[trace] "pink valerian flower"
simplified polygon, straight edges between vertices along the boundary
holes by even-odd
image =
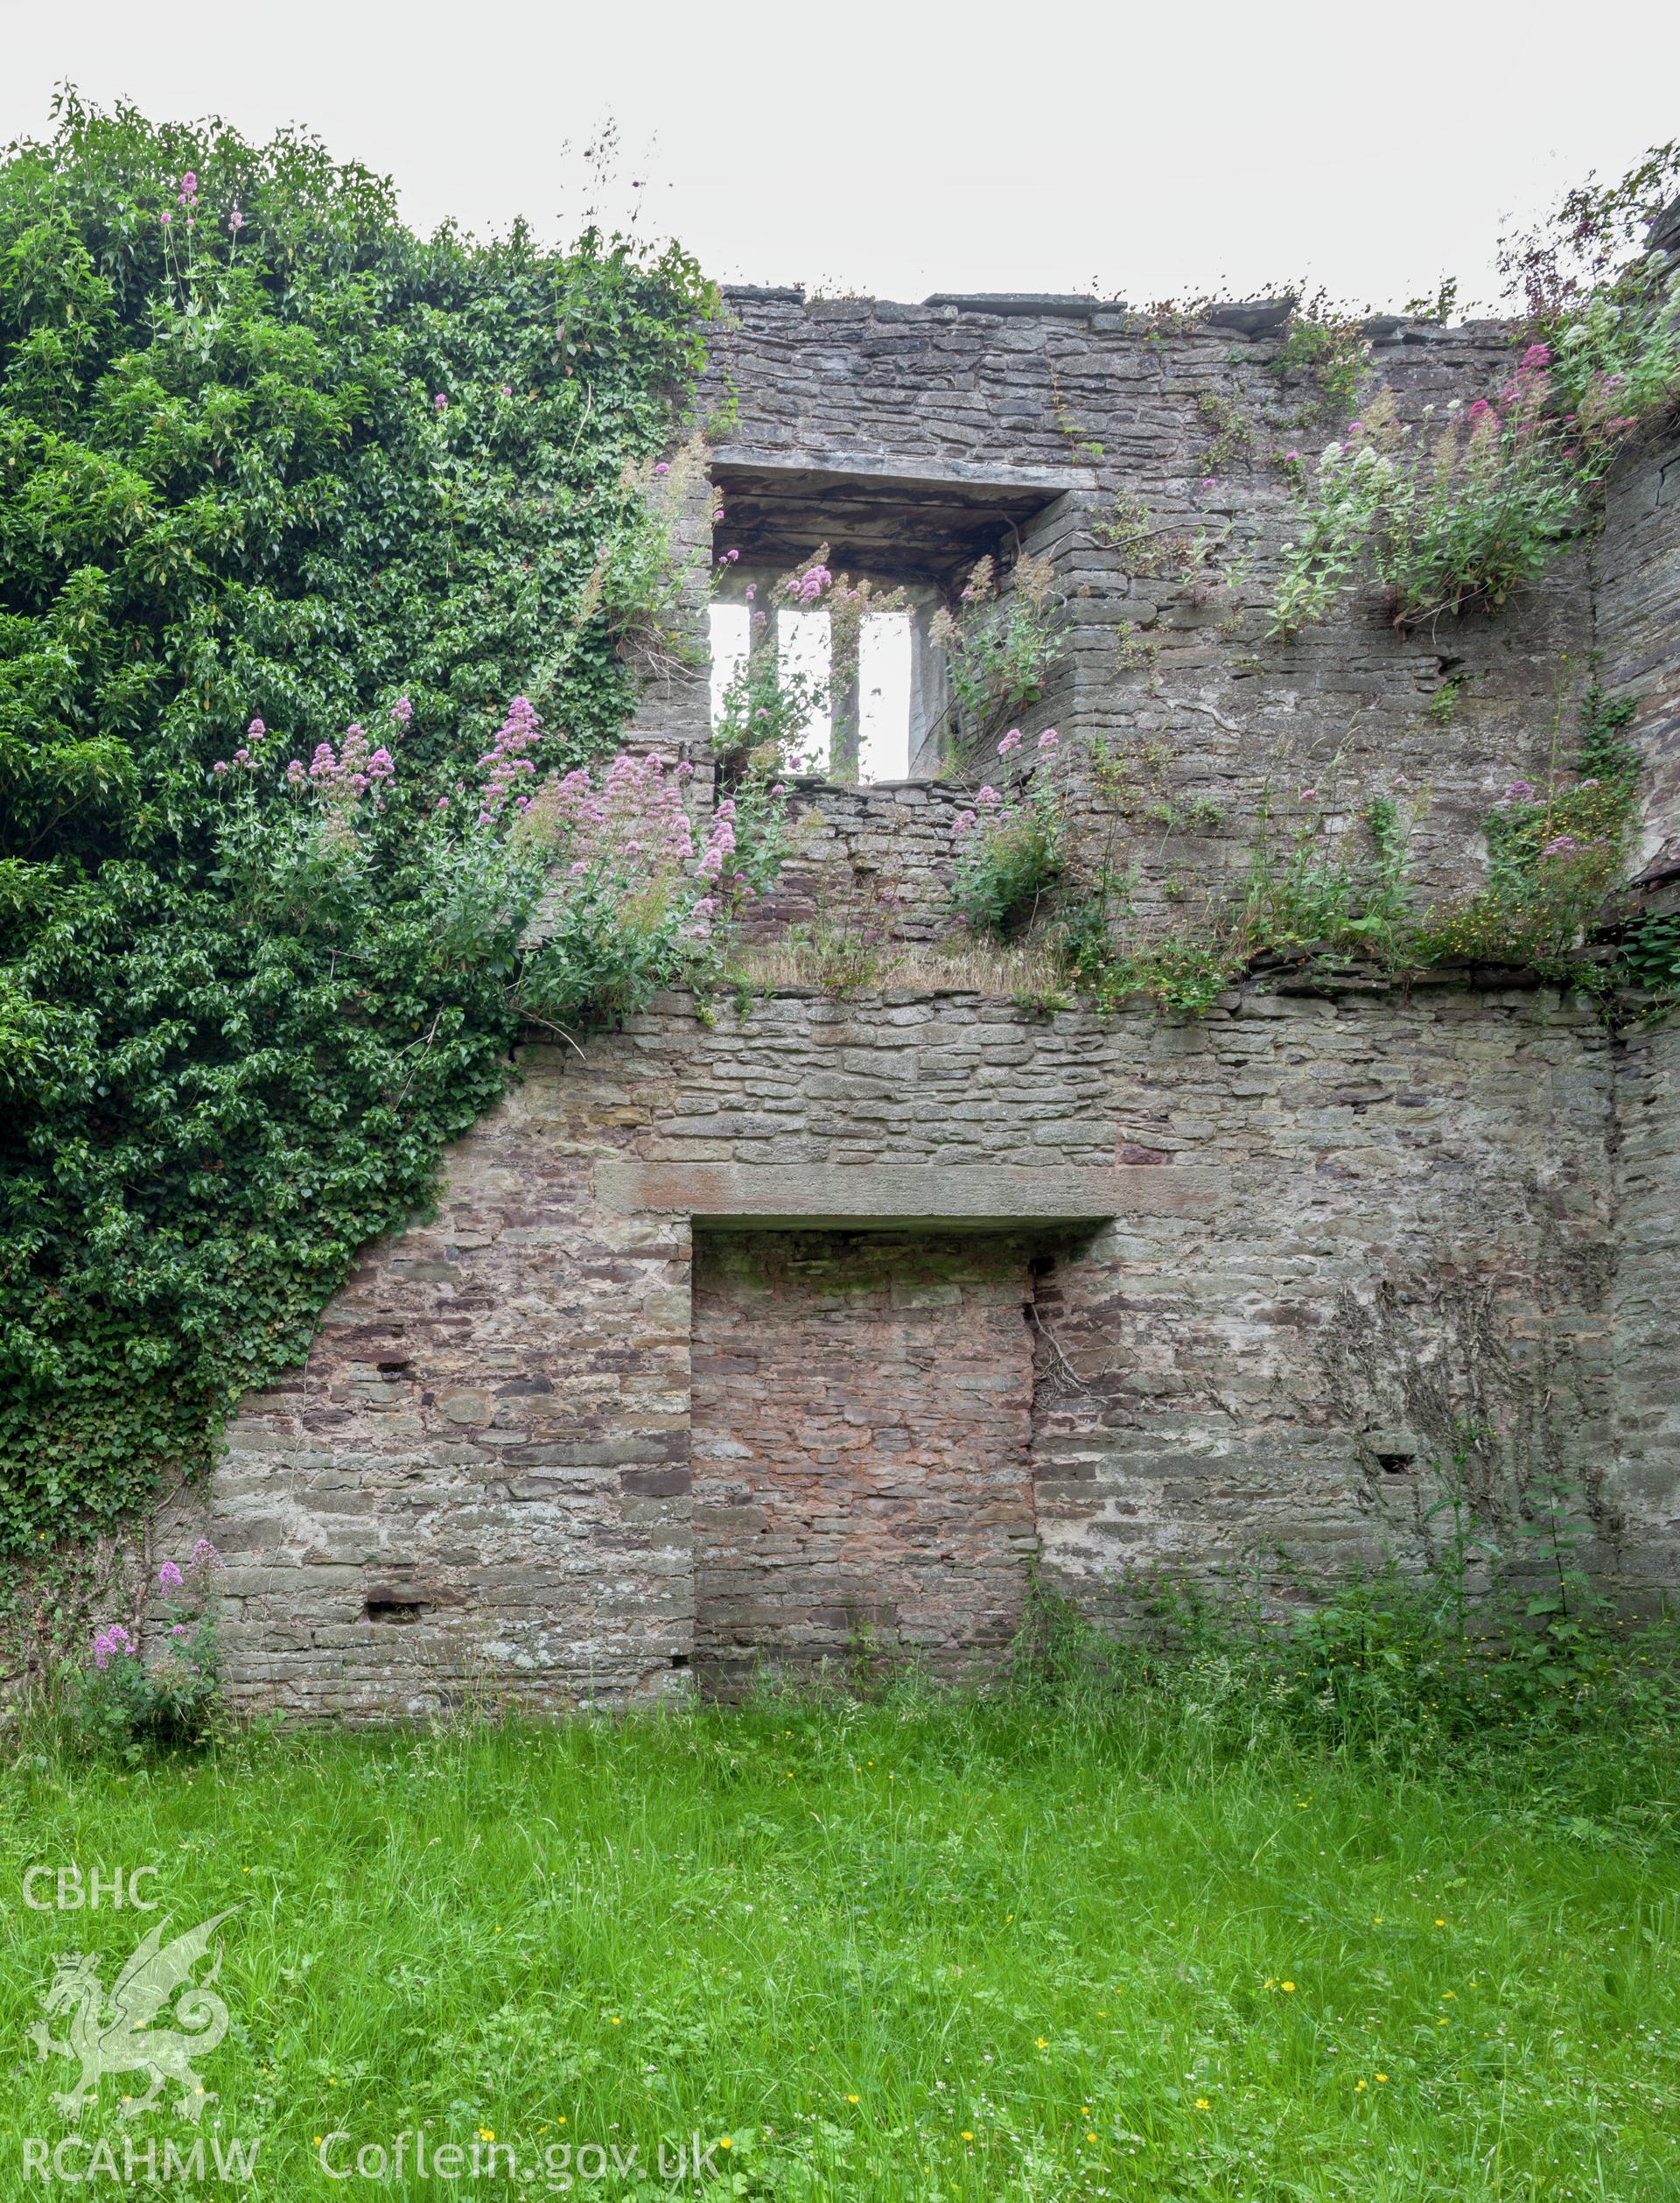
[[[161,213],[159,219],[162,225],[165,228],[172,225],[173,216],[172,211],[166,209]]]
[[[1037,747],[1040,752],[1055,750],[1059,746],[1060,739],[1058,731],[1053,727],[1040,733]]]
[[[395,764],[388,751],[382,747],[374,749],[361,725],[353,721],[347,727],[337,753],[328,741],[318,745],[307,770],[307,777],[321,800],[346,817],[355,808],[363,795],[373,789],[375,810],[383,809],[383,789],[395,776]]]
[[[265,723],[259,716],[254,716],[249,722],[247,730],[248,738],[254,741],[260,741],[267,733]]]
[[[230,768],[227,761],[219,760],[214,762],[211,768],[214,774],[219,777],[226,775]]]
[[[1313,801],[1317,799],[1319,792],[1315,786],[1305,786],[1299,791],[1299,801]]]
[[[289,761],[284,774],[287,785],[294,789],[307,785],[308,775],[301,760],[294,758]]]
[[[246,224],[246,217],[236,204],[230,211],[228,220],[230,231],[236,238],[238,231]]]
[[[95,1667],[104,1673],[114,1657],[136,1655],[140,1647],[122,1624],[113,1624],[96,1633],[92,1642]]]
[[[502,725],[493,740],[489,749],[477,760],[477,767],[486,775],[481,790],[481,811],[486,823],[498,817],[523,779],[535,777],[536,767],[526,754],[538,743],[542,733],[533,705],[522,694],[513,699]]]
[[[789,578],[786,586],[788,595],[797,603],[808,604],[815,602],[832,586],[833,577],[830,568],[821,565],[810,566],[803,574]]]
[[[196,1541],[190,1557],[189,1566],[195,1568],[207,1568],[211,1570],[221,1570],[226,1565],[218,1549],[209,1539],[201,1537]]]
[[[953,822],[952,831],[954,837],[960,838],[974,828],[976,823],[976,812],[970,809],[965,809],[958,813]]]
[[[410,699],[405,695],[398,698],[390,707],[389,717],[395,723],[399,732],[405,732],[412,720],[414,709]]]
[[[1574,835],[1565,832],[1556,837],[1544,846],[1539,852],[1543,859],[1570,855],[1579,852],[1583,845]]]
[[[1588,777],[1580,781],[1577,785],[1583,790],[1598,788],[1601,783],[1597,777]]]
[[[1506,799],[1510,802],[1525,802],[1532,799],[1536,791],[1535,784],[1525,779],[1518,779],[1512,782],[1506,789]]]
[[[671,471],[669,462],[662,460],[655,464],[652,471],[654,478],[662,478]]]
[[[988,784],[979,789],[975,798],[976,805],[986,807],[994,807],[1003,800],[998,790]]]
[[[198,193],[198,179],[195,172],[189,170],[182,177],[178,194],[178,203],[188,207],[196,204]]]
[[[1520,365],[1522,369],[1536,369],[1548,368],[1551,361],[1550,348],[1542,341],[1530,346],[1523,354]]]
[[[750,584],[746,586],[744,594],[746,601],[750,604],[755,601],[756,594],[756,585]]]
[[[723,554],[721,563],[727,564],[732,564],[739,560],[740,553],[738,548],[732,548]]]
[[[505,382],[499,386],[500,395],[506,398],[511,398],[514,393],[512,385]]]
[[[166,1592],[181,1589],[184,1584],[184,1577],[178,1566],[172,1560],[165,1560],[158,1569],[158,1583],[161,1589]]]
[[[1007,755],[1018,747],[1023,739],[1021,729],[1011,728],[998,744],[998,753],[1000,756]]]
[[[440,415],[448,409],[449,401],[446,394],[440,391],[434,395],[433,401],[434,410]]]

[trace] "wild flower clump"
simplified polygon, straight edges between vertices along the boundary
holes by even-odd
[[[133,1761],[159,1751],[188,1749],[204,1741],[213,1726],[220,1684],[218,1617],[222,1558],[210,1540],[200,1539],[185,1565],[165,1559],[156,1575],[163,1619],[155,1650],[149,1658],[138,1636],[119,1621],[103,1625],[94,1632],[90,1645],[91,1672],[83,1671],[75,1705],[79,1725],[88,1743]]]
[[[210,776],[222,789],[223,810],[217,827],[218,874],[248,922],[301,932],[338,932],[351,925],[367,892],[372,858],[366,831],[384,811],[397,775],[392,750],[353,720],[337,745],[325,740],[315,746],[307,764],[295,755],[276,776],[290,802],[278,810],[267,798],[270,732],[261,717],[253,717],[230,762],[213,763]],[[413,706],[405,696],[390,707],[388,740],[397,742],[413,721]]]
[[[954,698],[975,733],[984,733],[1002,717],[1021,711],[1041,698],[1052,671],[1066,651],[1062,603],[1051,560],[1026,555],[1013,568],[1009,592],[1000,594],[995,562],[988,556],[972,569],[956,613],[942,607],[931,624],[932,639],[944,652]]]
[[[1521,777],[1510,782],[1481,822],[1488,854],[1488,882],[1475,895],[1430,912],[1418,937],[1418,954],[1425,961],[1463,957],[1525,965],[1559,981],[1601,981],[1606,973],[1584,963],[1581,951],[1608,895],[1623,882],[1636,804],[1638,762],[1621,736],[1634,707],[1625,700],[1607,704],[1595,690],[1586,700],[1578,777],[1556,777],[1544,789]]]
[[[550,775],[529,798],[521,797],[508,838],[514,851],[536,855],[555,870],[539,930],[544,937],[520,978],[521,1001],[545,1019],[619,1018],[640,1007],[656,988],[692,974],[720,921],[763,891],[780,863],[787,800],[786,784],[750,776],[734,796],[721,799],[698,847],[682,795],[693,768],[620,753],[598,781],[587,768]]]
[[[1324,447],[1307,498],[1301,534],[1285,550],[1287,563],[1273,606],[1273,633],[1285,635],[1324,616],[1364,573],[1374,575],[1394,626],[1402,632],[1476,608],[1496,612],[1518,586],[1532,579],[1584,523],[1587,492],[1600,477],[1609,431],[1567,445],[1559,437],[1546,347],[1531,347],[1496,400],[1480,399],[1418,430],[1399,423],[1391,392],[1381,392],[1342,438]]]
[[[951,901],[972,933],[1002,938],[1014,927],[1032,923],[1044,895],[1064,871],[1063,822],[1060,803],[1046,782],[1007,795],[988,783],[976,792],[972,807],[961,810],[953,823],[954,849]],[[1020,730],[1012,728],[998,742],[998,754],[1007,759],[1018,750],[1024,739]],[[1037,737],[1037,754],[1047,759],[1059,747],[1060,736],[1053,727]]]
[[[1668,148],[1615,192],[1574,194],[1565,207],[1568,242],[1530,242],[1504,263],[1525,296],[1531,317],[1517,363],[1499,391],[1415,427],[1398,423],[1391,393],[1382,392],[1317,461],[1291,467],[1304,508],[1273,605],[1273,634],[1286,635],[1321,618],[1368,573],[1380,584],[1390,618],[1402,632],[1476,608],[1493,613],[1592,521],[1598,488],[1626,438],[1680,403],[1680,261],[1662,252],[1640,253],[1617,273],[1609,263],[1612,248],[1672,181],[1680,158]]]

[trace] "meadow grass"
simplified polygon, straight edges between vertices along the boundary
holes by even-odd
[[[106,1988],[150,1919],[128,1911],[30,1912],[19,1894],[32,1864],[157,1865],[156,1894],[176,1930],[232,1905],[220,1980],[233,2027],[206,2064],[206,2129],[257,2142],[257,2196],[522,2194],[669,2194],[655,2152],[699,2131],[722,2195],[816,2198],[1642,2199],[1680,2193],[1671,2131],[1680,2095],[1674,1762],[1662,1739],[1596,1730],[1411,1761],[1331,1753],[1266,1733],[1215,1736],[1186,1704],[1127,1695],[1098,1704],[908,1690],[869,1705],[833,1695],[557,1725],[234,1736],[197,1760],[126,1771],[24,1747],[0,1804],[6,2098],[0,2194],[26,2194],[20,2138],[65,2133],[49,2092],[74,2078],[63,2059],[38,2064],[25,2037],[61,1948],[99,1951]],[[334,2168],[423,2126],[438,2143],[480,2144],[480,2177],[334,2180],[319,2164],[318,2136]],[[81,2131],[118,2136],[127,2076],[108,2078]],[[590,2145],[638,2164],[597,2179]],[[154,2111],[136,2135],[188,2131]]]

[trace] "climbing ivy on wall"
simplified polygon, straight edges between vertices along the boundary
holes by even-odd
[[[509,989],[523,907],[483,866],[461,803],[515,691],[528,697],[541,739],[521,737],[534,763],[572,766],[607,747],[634,697],[602,613],[603,564],[638,526],[634,467],[663,443],[700,363],[697,320],[711,303],[689,258],[587,232],[569,252],[542,250],[522,228],[492,243],[406,230],[388,183],[293,132],[258,148],[217,124],[157,127],[127,107],[102,114],[66,96],[49,142],[13,146],[0,167],[0,1562],[118,1521],[170,1470],[205,1464],[229,1402],[297,1359],[360,1245],[427,1203],[442,1150],[503,1088],[515,1022]],[[253,889],[252,850],[301,852],[290,874]]]

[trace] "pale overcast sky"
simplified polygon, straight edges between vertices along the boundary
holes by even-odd
[[[623,143],[616,214],[641,179],[644,228],[678,235],[720,279],[805,283],[915,299],[934,290],[1089,290],[1140,303],[1230,284],[1240,297],[1298,276],[1355,305],[1397,303],[1459,273],[1467,298],[1490,295],[1492,247],[1506,217],[1536,212],[1589,169],[1618,175],[1651,144],[1680,133],[1680,11],[1667,4],[1588,9],[1543,0],[1494,9],[1353,8],[1315,1],[989,7],[864,0],[769,9],[590,0],[590,4],[388,5],[368,0],[289,0],[284,8],[132,0],[0,1],[0,137],[45,131],[53,83],[67,77],[101,102],[124,95],[157,117],[219,113],[254,137],[299,120],[334,151],[396,176],[407,218],[424,228],[451,214],[481,230],[524,213],[547,237],[576,228],[588,191],[580,151],[611,116]]]

